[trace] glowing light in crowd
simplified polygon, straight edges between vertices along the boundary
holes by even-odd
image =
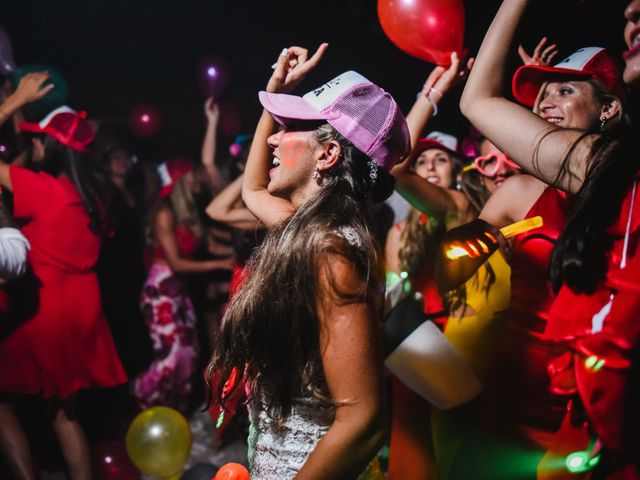
[[[605,364],[605,360],[598,357],[594,355],[590,355],[585,361],[585,366],[586,368],[594,371],[595,372],[599,371],[604,365]]]
[[[222,56],[215,54],[209,54],[199,58],[196,70],[196,79],[198,87],[206,97],[220,98],[229,81],[230,73],[230,69],[226,61]]]
[[[152,105],[139,105],[132,109],[129,120],[130,127],[134,134],[141,137],[149,137],[155,135],[162,129],[163,121],[161,111],[156,107]]]
[[[569,454],[565,459],[565,465],[568,471],[572,473],[580,473],[588,471],[595,467],[598,463],[600,459],[600,455],[597,455],[591,458],[587,451],[580,451]]]

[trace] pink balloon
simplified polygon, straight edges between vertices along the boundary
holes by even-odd
[[[464,8],[462,0],[378,0],[378,17],[384,32],[391,41],[399,48],[410,55],[438,65],[448,66],[450,62],[450,54],[454,51],[462,57],[463,50],[464,28]]]

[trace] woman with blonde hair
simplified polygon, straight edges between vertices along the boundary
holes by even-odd
[[[133,382],[134,394],[143,408],[158,405],[167,405],[186,413],[189,406],[193,373],[196,366],[198,347],[196,332],[196,318],[184,277],[191,273],[201,273],[228,266],[228,260],[198,260],[194,258],[203,241],[204,229],[192,193],[201,187],[195,180],[192,163],[180,158],[174,158],[162,164],[157,168],[162,183],[158,201],[150,215],[147,255],[148,273],[141,295],[141,308],[151,336],[155,357],[148,369],[140,374]]]

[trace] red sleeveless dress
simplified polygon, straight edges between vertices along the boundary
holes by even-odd
[[[564,193],[552,187],[547,187],[524,218],[530,218],[540,215],[543,219],[543,226],[517,236],[513,243],[510,261],[511,269],[511,300],[509,312],[493,360],[493,374],[489,373],[485,396],[492,412],[503,424],[514,428],[534,445],[545,448],[551,436],[559,427],[564,411],[565,400],[550,393],[547,366],[554,354],[553,346],[542,339],[554,297],[548,279],[548,264],[556,241],[570,214],[571,206]]]
[[[439,468],[447,480],[527,480],[536,478],[538,463],[543,456],[554,432],[559,428],[564,412],[565,399],[550,394],[547,364],[553,357],[553,349],[542,337],[553,300],[553,294],[548,282],[548,264],[553,247],[571,212],[571,203],[563,193],[552,187],[547,187],[524,218],[543,216],[543,227],[519,235],[514,239],[510,261],[511,269],[511,302],[485,377],[485,388],[478,400],[478,413],[474,414],[476,426],[465,433],[452,460]]]
[[[98,257],[101,241],[89,228],[89,219],[76,188],[69,180],[31,171],[17,166],[11,166],[10,171],[14,195],[14,217],[22,223],[21,231],[32,245],[28,257],[31,273],[13,282],[9,289],[11,296],[9,304],[11,309],[17,306],[20,311],[9,312],[9,321],[1,326],[0,351],[0,391],[25,394],[40,394],[45,397],[68,397],[81,389],[93,386],[110,387],[127,382],[127,378],[117,354],[107,322],[103,314],[100,293],[94,267]]]
[[[549,369],[552,390],[574,400],[589,417],[581,429],[585,434],[580,437],[579,432],[563,437],[564,445],[558,445],[559,454],[585,449],[590,436],[597,435],[605,450],[604,472],[600,478],[615,479],[639,479],[640,446],[637,438],[640,425],[640,415],[636,412],[640,403],[640,393],[637,362],[640,343],[640,244],[640,191],[637,178],[635,186],[630,189],[623,203],[618,219],[609,231],[616,238],[608,257],[609,262],[606,281],[601,283],[593,294],[578,294],[566,286],[562,287],[550,311],[550,318],[544,338],[555,343],[558,353]]]

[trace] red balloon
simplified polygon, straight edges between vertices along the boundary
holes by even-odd
[[[96,480],[141,480],[141,475],[139,471],[130,460],[123,441],[107,441],[93,445],[91,454],[94,472]]]
[[[464,33],[464,8],[462,0],[378,0],[378,17],[383,30],[389,39],[399,48],[410,55],[438,65],[448,66],[450,62],[450,54],[454,51],[462,56]]]
[[[218,471],[216,475],[212,480],[250,480],[249,472],[243,465],[236,463],[227,463],[221,467]]]

